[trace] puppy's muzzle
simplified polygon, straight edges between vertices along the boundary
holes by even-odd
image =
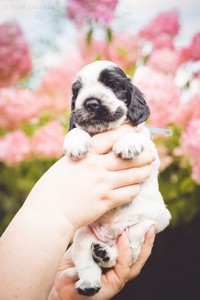
[[[92,97],[91,99],[87,99],[84,104],[84,105],[87,110],[87,111],[95,113],[93,112],[95,112],[99,109],[101,105],[100,106],[100,101],[97,99],[93,99]]]

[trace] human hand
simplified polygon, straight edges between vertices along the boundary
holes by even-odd
[[[118,238],[118,258],[116,266],[108,271],[102,275],[102,287],[98,294],[97,294],[92,297],[88,297],[82,296],[78,294],[75,288],[75,282],[71,279],[67,278],[63,273],[64,270],[73,266],[72,262],[71,257],[70,249],[66,252],[57,273],[53,288],[52,289],[48,298],[48,300],[79,300],[83,299],[100,300],[106,300],[110,299],[115,295],[123,288],[127,281],[131,280],[138,276],[144,265],[151,253],[155,236],[155,228],[156,227],[152,226],[146,235],[144,243],[143,243],[140,255],[137,261],[132,265],[132,253],[127,236],[125,232]]]
[[[134,159],[124,160],[115,156],[111,150],[113,145],[119,137],[128,132],[133,132],[132,126],[126,124],[115,130],[101,133],[92,137],[92,147],[88,154],[80,161],[74,161],[67,157],[63,157],[50,168],[37,183],[33,192],[37,193],[37,197],[41,211],[41,199],[43,204],[45,215],[50,211],[57,212],[65,218],[72,229],[74,231],[83,226],[96,220],[103,214],[114,207],[121,205],[132,200],[139,192],[139,183],[143,181],[150,176],[151,172],[150,165],[153,159],[151,153],[146,151]],[[37,204],[37,199],[31,202],[31,205]]]

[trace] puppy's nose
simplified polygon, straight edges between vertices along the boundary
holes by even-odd
[[[93,112],[97,111],[100,106],[99,100],[95,99],[88,99],[87,101],[86,99],[85,105],[86,109],[91,112]]]

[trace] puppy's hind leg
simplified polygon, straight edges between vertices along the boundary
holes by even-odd
[[[101,277],[102,271],[100,267],[96,264],[92,256],[91,251],[91,243],[95,242],[95,238],[89,227],[85,226],[77,231],[74,239],[72,251],[72,258],[75,264],[75,266],[79,279],[75,284],[75,287],[80,295],[91,296],[96,294],[100,290],[101,286]]]
[[[92,255],[95,262],[100,266],[104,268],[111,268],[115,266],[116,265],[117,257],[117,249],[115,244],[113,247],[111,247],[98,241],[92,243],[91,248]]]
[[[156,225],[154,221],[150,219],[146,219],[146,220],[140,222],[133,226],[129,227],[128,233],[129,235],[129,239],[132,250],[133,259],[133,263],[136,262],[141,251],[141,247],[144,241],[145,235],[148,231],[152,225]]]

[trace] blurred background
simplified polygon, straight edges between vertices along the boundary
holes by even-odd
[[[159,182],[161,191],[172,216],[171,224],[166,230],[158,235],[155,242],[152,255],[138,278],[130,282],[114,299],[162,300],[167,299],[186,299],[195,300],[200,298],[199,284],[200,280],[200,103],[200,6],[199,0],[98,0],[17,0],[0,0],[0,232],[2,233],[20,207],[36,181],[62,154],[62,144],[64,136],[67,131],[70,111],[71,85],[77,71],[84,65],[95,60],[105,59],[113,61],[120,66],[142,91],[151,109],[151,116],[148,121],[148,126],[174,130],[172,136],[153,134],[153,138],[157,146],[161,160]]]

